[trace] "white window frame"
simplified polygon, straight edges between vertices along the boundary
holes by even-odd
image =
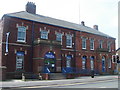
[[[87,58],[86,56],[86,60],[85,58],[84,60],[82,56],[82,69],[86,69]]]
[[[91,70],[94,70],[94,59],[92,59],[93,56],[90,57],[90,62]]]
[[[18,26],[18,31],[17,38],[17,42],[26,42],[26,27],[24,26]],[[24,37],[18,37],[20,36],[19,33],[21,32],[25,34]],[[22,39],[24,40],[20,40],[20,38]]]
[[[108,59],[108,68],[111,68],[112,66],[112,60],[110,59]]]
[[[84,36],[82,39],[82,49],[86,49],[86,40],[87,40]]]
[[[43,39],[48,39],[48,31],[46,30],[41,30],[41,32],[40,30],[41,34],[40,38]]]
[[[101,39],[99,42],[99,48],[103,48],[103,41]]]
[[[67,55],[66,58],[66,63],[66,67],[71,67],[71,63],[72,57],[70,54],[71,59],[68,59],[67,57],[70,55]]]
[[[72,48],[72,35],[68,34],[66,36],[66,47],[68,48]],[[69,45],[68,43],[67,39],[68,40],[70,41]]]
[[[62,35],[64,34],[60,33],[56,33],[56,40],[61,42],[62,44]]]
[[[110,40],[107,44],[107,49],[108,47],[109,52],[111,52],[111,43]]]
[[[90,50],[94,50],[94,39],[90,39]]]

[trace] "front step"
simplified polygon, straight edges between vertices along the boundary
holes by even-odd
[[[50,73],[49,76],[50,76],[50,80],[57,80],[62,79],[66,79],[66,76],[61,73]]]

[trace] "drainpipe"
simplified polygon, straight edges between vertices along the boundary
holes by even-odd
[[[74,32],[74,60],[75,58],[74,63],[74,71],[76,74],[76,32]]]
[[[32,39],[31,46],[31,53],[32,51],[31,56],[32,57],[31,61],[32,65],[31,63],[31,69],[33,73],[33,54],[34,42],[34,32],[35,22],[32,22],[32,34],[31,41]]]

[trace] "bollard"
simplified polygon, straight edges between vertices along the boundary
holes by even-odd
[[[46,72],[45,76],[45,80],[48,80],[48,74]]]
[[[22,75],[22,81],[25,81],[25,76],[23,72]]]
[[[42,80],[42,76],[40,74],[40,72],[38,78],[39,76],[39,80]]]
[[[94,70],[92,70],[91,73],[91,78],[94,78]]]

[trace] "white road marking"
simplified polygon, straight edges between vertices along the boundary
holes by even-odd
[[[101,88],[108,88],[106,87],[98,87]]]
[[[83,82],[75,83],[65,84],[61,84],[53,85],[55,84],[51,85],[47,85],[39,86],[35,86],[23,87],[19,87],[22,88],[42,88],[49,87],[53,87],[66,86],[75,85],[79,85],[80,83],[80,85],[84,84],[88,84],[92,83],[90,84],[97,82],[101,82],[112,81],[114,80],[104,80],[100,81],[95,81],[89,82],[85,82],[81,83]],[[108,88],[106,87],[98,87],[101,88]]]

